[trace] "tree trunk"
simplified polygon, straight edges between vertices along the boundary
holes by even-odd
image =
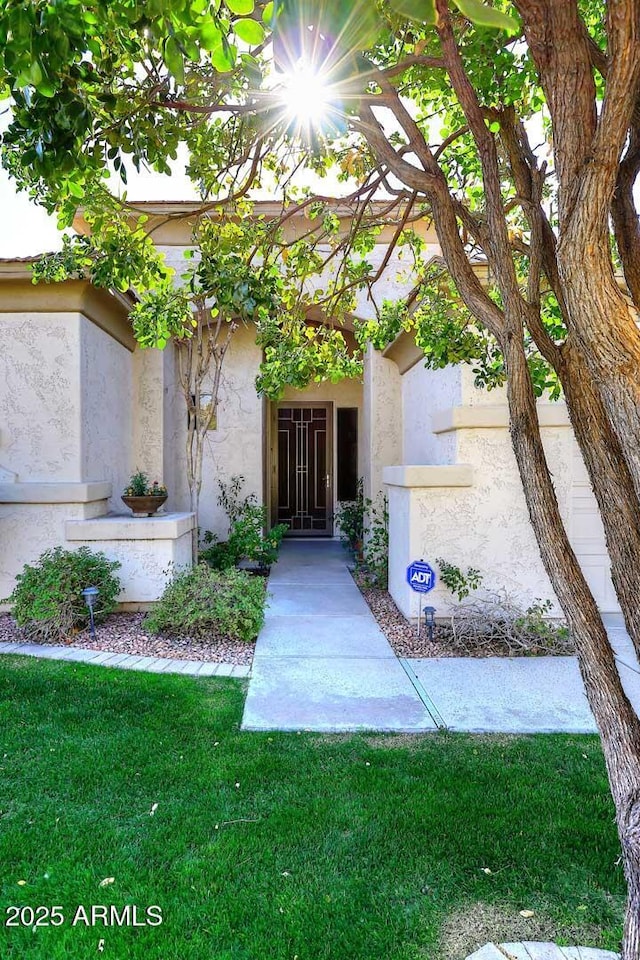
[[[576,249],[573,237],[571,253],[560,243],[558,261],[561,280],[566,301],[570,335],[583,356],[595,389],[601,397],[607,418],[615,433],[630,474],[638,500],[640,501],[640,335],[626,303],[614,280],[608,255],[605,268],[599,269],[598,259],[594,256],[585,261],[584,247]]]
[[[628,468],[606,414],[602,401],[595,388],[583,359],[576,349],[565,349],[559,373],[574,433],[583,457],[604,527],[608,554],[611,560],[611,574],[616,594],[620,603],[626,627],[633,641],[636,654],[640,660],[640,591],[638,587],[638,572],[640,568],[640,507]]]
[[[194,483],[190,488],[190,511],[195,514],[195,524],[192,533],[192,563],[195,565],[198,561],[198,532],[199,502],[199,487]]]
[[[520,333],[512,325],[502,345],[508,374],[508,396],[511,438],[531,521],[545,568],[563,611],[576,646],[579,664],[588,700],[600,734],[615,811],[628,890],[628,904],[622,948],[622,960],[640,960],[639,914],[640,906],[640,723],[623,690],[610,643],[595,602],[570,544],[561,518],[541,440],[534,395]]]

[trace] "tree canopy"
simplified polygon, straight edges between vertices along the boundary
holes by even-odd
[[[226,0],[79,3],[75,0],[9,0],[2,15],[0,74],[13,100],[13,120],[3,139],[3,161],[17,182],[69,224],[80,201],[94,219],[94,262],[98,264],[112,225],[98,222],[110,172],[126,181],[128,163],[166,172],[182,145],[202,201],[199,213],[231,211],[258,189],[276,189],[281,199],[278,271],[329,276],[313,302],[339,321],[358,291],[371,291],[395,249],[402,246],[413,268],[414,286],[404,303],[377,305],[376,322],[358,324],[359,337],[381,345],[403,328],[412,328],[432,367],[462,360],[473,362],[479,383],[506,383],[512,445],[543,562],[575,640],[587,694],[602,737],[629,888],[623,959],[640,958],[640,724],[621,686],[607,633],[564,526],[540,434],[534,397],[546,389],[563,395],[603,520],[614,585],[635,650],[640,654],[640,337],[636,319],[640,304],[640,227],[633,189],[640,169],[640,7],[637,0],[494,0],[390,0],[386,3]],[[274,359],[282,361],[268,386],[306,376],[304,350],[292,371],[286,343],[305,344],[300,312],[289,327],[266,320]],[[438,235],[441,262],[429,258],[413,225],[430,217]],[[309,237],[285,243],[280,226],[295,214],[310,221]],[[131,262],[150,253],[140,221],[124,248]],[[352,226],[344,232],[332,209],[337,183]],[[306,118],[300,89],[310,70],[323,89],[308,90]],[[150,257],[147,277],[154,286],[163,268]],[[384,229],[387,247],[374,266],[373,250]],[[328,184],[323,195],[301,173]]]

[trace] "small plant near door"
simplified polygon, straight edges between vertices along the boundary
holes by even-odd
[[[385,494],[379,494],[375,502],[367,501],[369,505],[366,517],[366,540],[364,548],[364,558],[367,570],[376,586],[386,590],[388,586],[389,542],[389,523],[388,500]]]
[[[341,538],[347,543],[357,560],[362,558],[365,521],[365,512],[371,502],[364,497],[363,488],[363,479],[359,478],[357,482],[356,496],[355,500],[340,503],[335,515],[335,521],[341,532]]]
[[[228,540],[219,542],[213,533],[207,531],[202,539],[206,546],[200,550],[199,558],[215,570],[228,569],[238,565],[245,561],[255,566],[255,571],[262,574],[267,574],[270,567],[277,559],[281,542],[287,528],[285,524],[278,524],[266,533],[267,519],[267,511],[265,506],[258,504],[255,494],[241,496],[241,490],[246,480],[242,475],[234,475],[228,483],[219,480],[220,493],[217,501],[224,509],[230,521]]]
[[[389,525],[388,502],[386,496],[380,493],[375,502],[363,495],[363,479],[359,478],[357,484],[356,500],[341,503],[336,513],[335,519],[343,538],[353,553],[357,563],[367,575],[372,584],[386,589],[388,583]]]

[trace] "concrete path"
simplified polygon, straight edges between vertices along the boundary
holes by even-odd
[[[200,676],[251,677],[242,724],[247,730],[275,730],[429,732],[438,728],[477,733],[596,733],[575,657],[397,659],[347,570],[345,550],[335,541],[286,541],[269,580],[270,605],[258,640],[252,667],[112,653],[69,646],[0,642],[0,652],[143,671]],[[636,710],[640,714],[640,666],[619,614],[603,617],[612,640],[623,685]]]
[[[449,658],[405,660],[407,670],[413,671],[434,702],[447,728],[455,731],[517,733],[596,733],[596,726],[588,706],[576,657],[532,657],[528,658]],[[623,685],[636,711],[640,712],[640,670],[631,641],[619,615],[605,615],[604,619],[614,648]]]
[[[335,541],[291,541],[286,541],[269,580],[269,605],[264,626],[258,638],[242,725],[247,730],[307,730],[334,732],[368,729],[402,732],[434,731],[437,724],[377,624],[348,571],[344,548]]]
[[[422,732],[444,727],[454,731],[525,734],[532,733],[596,733],[575,657],[515,658],[455,658],[398,660],[374,619],[346,567],[346,556],[340,544],[330,541],[286,541],[269,581],[270,605],[257,643],[242,728],[253,730],[308,730],[334,732],[366,729],[403,732]],[[623,684],[636,708],[640,712],[640,669],[620,616],[605,617],[616,653]]]
[[[176,673],[193,676],[221,676],[248,677],[251,667],[222,663],[185,660],[113,653],[70,646],[43,645],[34,643],[0,642],[0,654],[16,654],[48,659],[79,662],[108,667],[160,673]]]
[[[469,956],[466,960],[619,960],[619,954],[613,952],[600,949],[578,946],[566,946],[561,947],[551,942],[542,942],[525,941],[521,942],[505,943],[497,945],[489,942]]]

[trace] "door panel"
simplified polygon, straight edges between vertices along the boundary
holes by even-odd
[[[332,509],[330,477],[331,473],[330,457],[331,409],[329,405],[315,407],[299,405],[278,407],[277,415],[277,522],[288,524],[290,535],[326,535],[331,533],[331,517]]]

